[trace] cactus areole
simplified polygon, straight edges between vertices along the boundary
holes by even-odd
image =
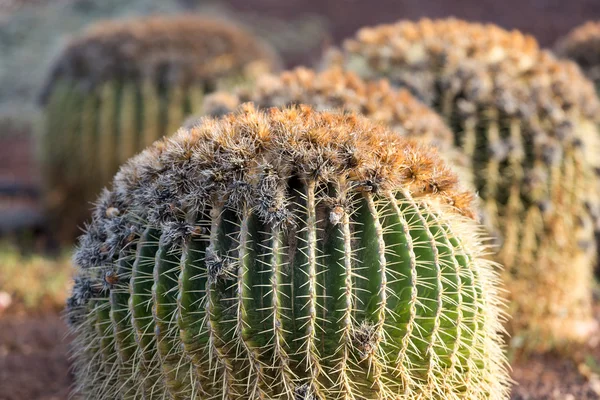
[[[68,309],[69,321],[76,333],[75,352],[76,391],[85,398],[264,399],[507,399],[507,378],[500,334],[501,305],[497,297],[496,277],[488,261],[470,207],[471,194],[460,191],[456,178],[434,151],[353,114],[319,113],[306,106],[258,111],[250,104],[235,112],[220,119],[205,118],[199,123],[157,143],[127,163],[97,203],[93,220],[82,237],[74,258],[79,270]]]

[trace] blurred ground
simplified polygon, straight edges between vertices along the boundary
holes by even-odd
[[[587,344],[574,348],[563,354],[550,354],[536,355],[512,361],[512,376],[516,383],[512,390],[511,400],[600,400],[600,331],[589,339]],[[596,288],[595,309],[596,320],[600,321],[600,299]]]
[[[10,316],[0,319],[0,400],[64,400],[68,398],[69,390],[72,380],[69,371],[69,363],[67,355],[67,334],[66,327],[58,316],[53,314],[40,317]]]
[[[58,257],[43,256],[30,251],[23,255],[24,251],[11,246],[0,243],[0,317],[4,314],[22,314],[30,316],[52,314],[61,310],[65,303],[71,286],[72,268],[70,261],[70,255],[66,252]]]
[[[67,399],[71,382],[69,370],[67,330],[59,315],[65,303],[71,283],[72,269],[67,255],[52,258],[38,255],[23,254],[17,248],[0,243],[0,400],[33,400],[37,399],[52,400]]]
[[[513,366],[513,377],[517,382],[512,391],[511,400],[595,400],[600,399],[599,383],[597,375],[591,373],[588,365],[554,355],[535,356],[526,362],[518,363]],[[589,356],[597,361],[600,356],[600,349],[594,348],[594,354]]]

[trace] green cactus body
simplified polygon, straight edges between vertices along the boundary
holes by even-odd
[[[599,140],[597,124],[599,105],[592,87],[572,64],[559,62],[550,54],[539,49],[534,39],[515,32],[507,32],[495,26],[475,24],[451,19],[437,21],[403,22],[360,30],[354,39],[348,40],[343,51],[332,54],[330,61],[365,78],[387,78],[395,85],[408,88],[443,116],[454,133],[454,141],[471,161],[475,188],[481,196],[481,206],[486,225],[498,240],[499,251],[495,258],[504,268],[503,275],[512,300],[510,330],[517,345],[540,350],[585,339],[595,326],[591,305],[591,274],[595,256],[593,231],[598,209],[598,182],[595,173]]]
[[[45,181],[49,190],[47,198],[49,215],[60,239],[70,241],[77,233],[77,226],[90,215],[88,204],[110,180],[120,165],[133,155],[164,135],[175,132],[183,121],[185,115],[197,107],[203,94],[235,85],[252,82],[260,73],[279,69],[279,61],[266,45],[234,26],[197,17],[154,17],[122,22],[100,22],[71,42],[57,60],[41,96],[46,109],[47,122],[43,149]]]
[[[135,336],[131,322],[131,315],[129,311],[129,300],[130,296],[128,282],[131,282],[132,269],[134,258],[130,251],[126,249],[120,253],[117,263],[116,276],[118,279],[110,293],[109,298],[111,325],[113,329],[114,345],[114,350],[118,358],[118,380],[123,388],[122,396],[125,400],[135,398],[135,393],[134,389],[130,384],[131,379],[135,379],[134,371],[136,361],[134,357],[136,348]]]
[[[506,399],[508,382],[500,335],[500,307],[494,275],[469,207],[470,194],[460,191],[455,177],[432,149],[419,145],[353,114],[319,113],[305,106],[262,112],[248,106],[222,119],[205,118],[195,127],[157,143],[126,164],[115,178],[112,191],[104,192],[74,258],[80,268],[69,306],[70,321],[77,335],[76,356],[77,391],[86,398],[129,398],[322,399],[461,398],[470,399]]]

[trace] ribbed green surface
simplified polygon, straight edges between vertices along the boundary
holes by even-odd
[[[160,232],[154,229],[148,228],[144,232],[138,244],[136,259],[134,263],[130,283],[131,296],[129,301],[129,305],[138,353],[138,364],[143,382],[143,393],[153,399],[156,393],[164,392],[160,368],[160,362],[158,358],[155,334],[155,325],[152,313],[153,304],[152,297],[152,288],[154,284],[153,274],[157,252],[159,247]]]
[[[266,225],[250,209],[232,209],[217,202],[195,218],[195,230],[185,241],[168,243],[169,235],[157,228],[147,227],[129,252],[121,252],[116,262],[118,282],[110,286],[109,299],[89,302],[96,319],[96,333],[105,373],[95,376],[103,388],[88,398],[113,398],[118,393],[125,398],[143,398],[304,399],[359,399],[420,398],[425,394],[440,399],[453,392],[454,398],[495,398],[486,391],[494,377],[482,374],[488,332],[483,331],[484,318],[481,282],[473,257],[456,232],[456,221],[448,219],[434,207],[412,198],[408,192],[375,194],[349,191],[342,183],[323,187],[312,181],[293,178],[288,187],[292,219],[288,224]],[[331,197],[344,206],[331,206]]]

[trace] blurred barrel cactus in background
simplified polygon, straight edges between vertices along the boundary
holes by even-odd
[[[254,80],[259,74],[279,68],[279,60],[269,47],[243,30],[231,24],[194,16],[177,16],[173,17],[151,17],[120,21],[106,21],[95,24],[84,33],[70,42],[56,61],[41,95],[41,99],[46,111],[46,129],[42,150],[50,223],[61,239],[71,239],[77,234],[78,225],[89,215],[90,203],[110,180],[121,163],[162,136],[176,131],[187,113],[198,108],[204,95],[215,90]]]
[[[279,75],[268,74],[258,79],[254,85],[241,87],[231,91],[222,91],[206,96],[202,109],[203,114],[217,116],[233,111],[240,105],[247,102],[252,102],[259,108],[281,107],[298,104],[308,105],[319,111],[339,110],[361,114],[376,122],[384,124],[394,131],[404,136],[409,136],[435,146],[440,152],[440,156],[448,161],[449,166],[458,172],[462,183],[467,186],[472,185],[472,174],[468,159],[455,147],[453,134],[439,115],[418,100],[406,90],[392,88],[386,80],[365,82],[356,74],[335,67],[325,71],[318,72],[302,67],[284,72]],[[192,126],[195,119],[190,119],[187,124]]]
[[[574,29],[563,38],[558,41],[555,47],[555,53],[561,57],[570,59],[577,63],[581,68],[587,77],[594,82],[597,90],[600,90],[600,22],[596,22],[590,21]]]
[[[558,56],[570,59],[577,63],[587,77],[594,83],[597,93],[600,93],[600,22],[590,22],[574,29],[567,35],[559,40],[556,45],[554,50]],[[596,249],[600,251],[600,217],[596,222]],[[595,272],[597,277],[600,277],[600,263],[597,262]]]
[[[124,165],[116,176],[111,190],[103,193],[73,259],[79,268],[67,315],[76,333],[76,390],[85,398],[176,398],[271,399],[423,399],[428,398],[507,399],[507,378],[501,340],[501,310],[495,273],[486,256],[470,205],[472,194],[459,190],[457,179],[432,148],[419,144],[355,114],[317,112],[306,106],[260,111],[249,105],[220,119],[207,119],[158,142]],[[402,126],[410,134],[419,124]]]
[[[504,274],[511,297],[513,344],[519,346],[524,338],[528,348],[540,350],[582,339],[596,326],[592,319],[591,296],[592,273],[595,255],[594,226],[598,209],[598,182],[597,175],[600,107],[592,85],[572,62],[558,62],[549,52],[540,50],[535,40],[516,31],[508,32],[498,27],[450,19],[437,21],[403,22],[360,30],[354,38],[346,41],[343,50],[332,52],[328,62],[341,65],[365,78],[387,78],[395,85],[408,88],[443,115],[455,135],[455,142],[472,161],[475,185],[481,197],[488,225],[501,245],[496,260],[504,265]]]

